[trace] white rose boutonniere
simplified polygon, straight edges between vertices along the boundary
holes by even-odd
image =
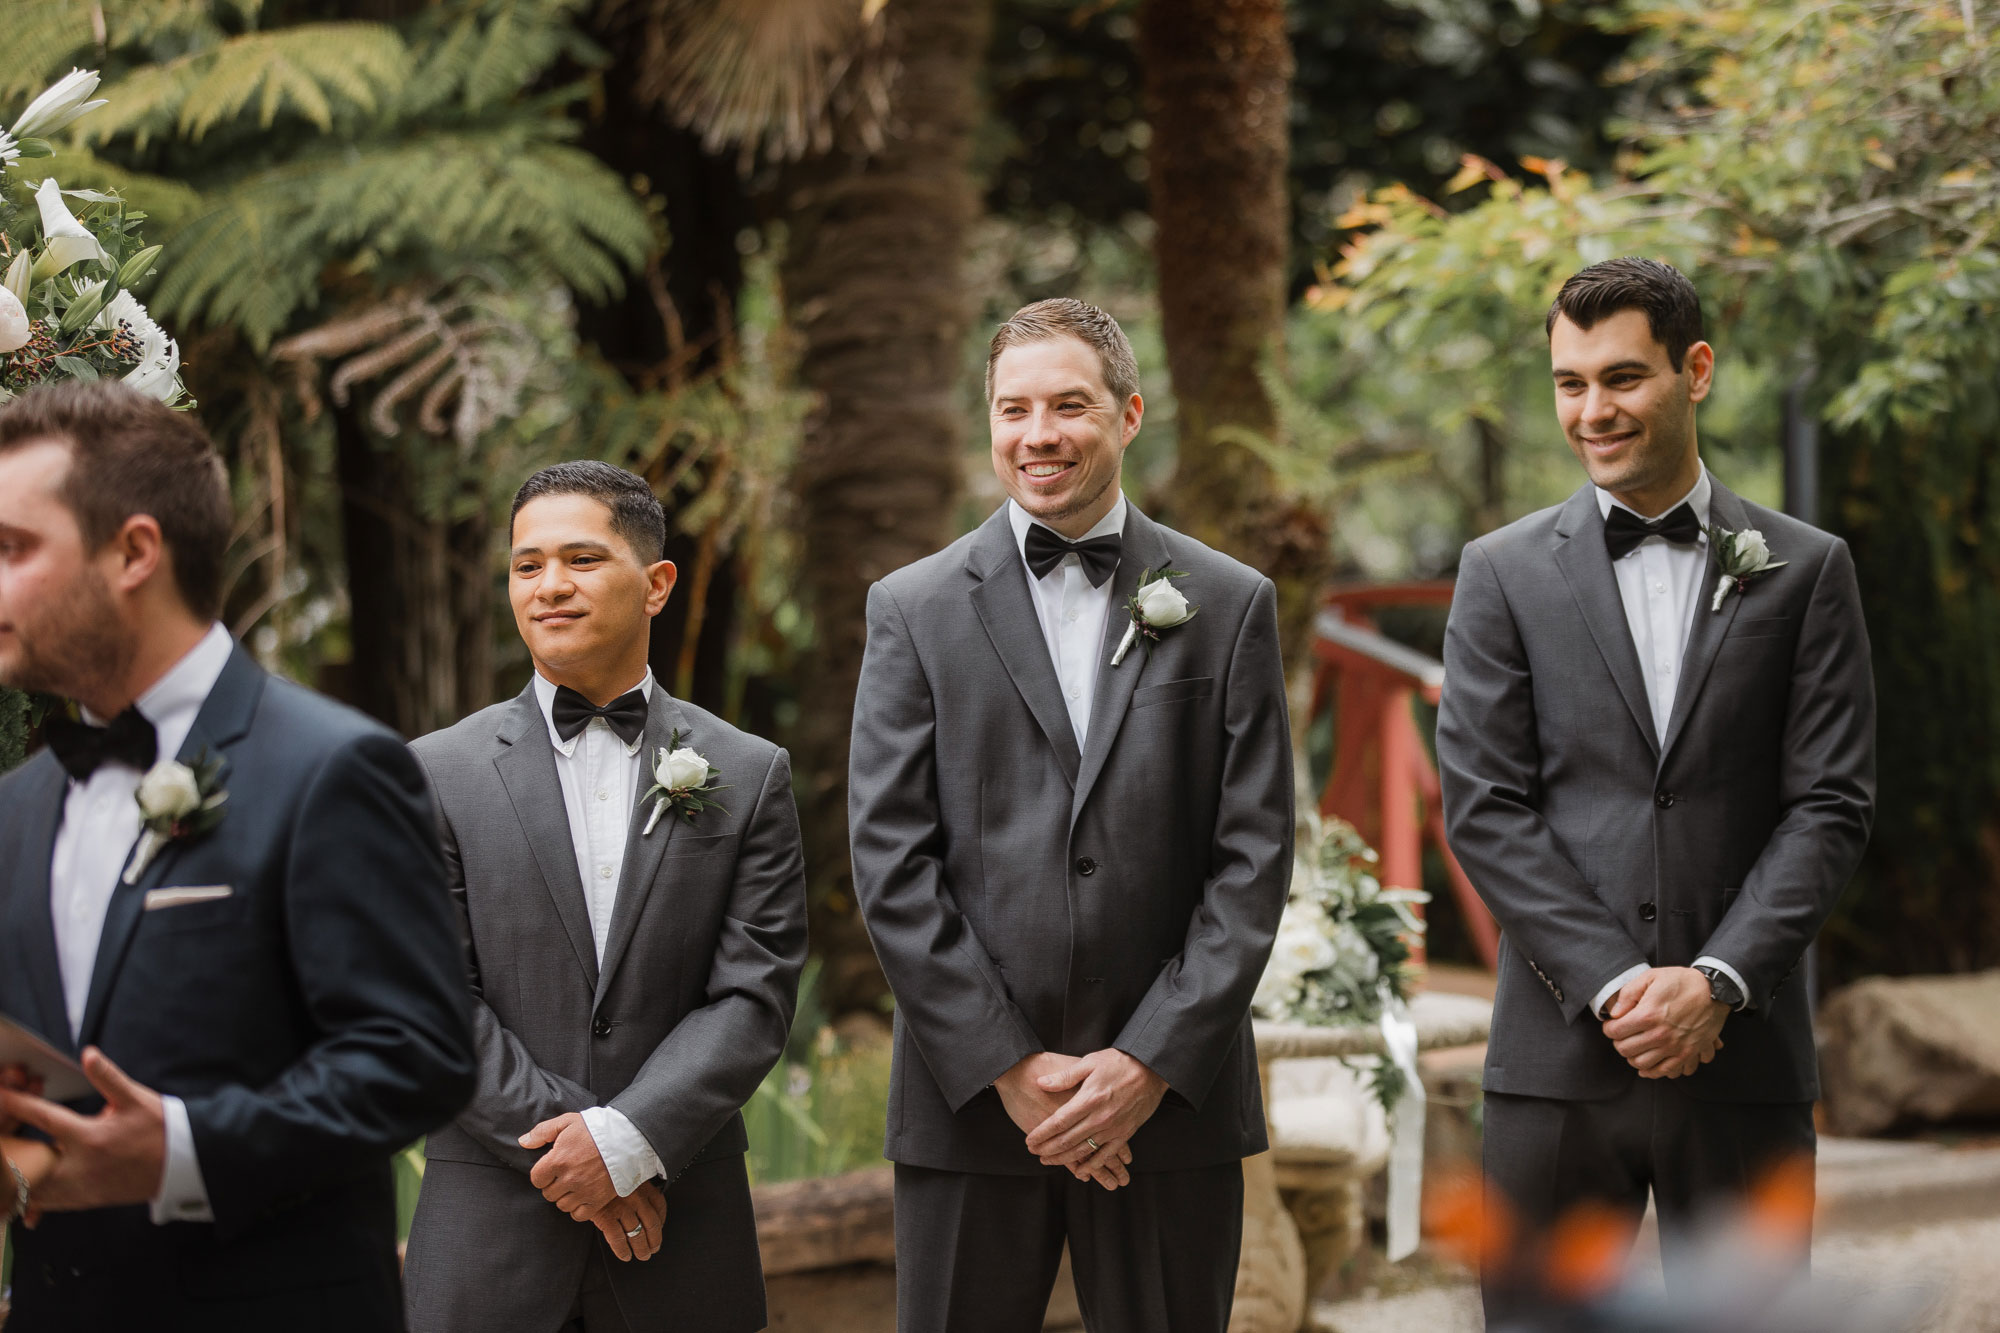
[[[161,761],[144,775],[134,796],[142,813],[142,835],[122,879],[127,886],[136,883],[152,860],[169,844],[202,836],[221,824],[228,793],[219,785],[224,762],[220,757],[210,758],[204,753],[192,767],[172,760]]]
[[[1730,593],[1746,593],[1750,580],[1785,565],[1787,561],[1773,561],[1768,543],[1757,529],[1748,529],[1732,532],[1715,524],[1707,528],[1707,534],[1716,554],[1718,566],[1722,572],[1711,603],[1711,612],[1719,612]]]
[[[1180,591],[1172,586],[1171,580],[1187,577],[1186,572],[1163,569],[1156,572],[1150,569],[1142,571],[1137,592],[1127,601],[1131,622],[1111,660],[1110,666],[1117,667],[1141,635],[1147,639],[1149,653],[1151,644],[1159,641],[1162,631],[1180,626],[1195,616],[1200,607],[1190,603]]]
[[[711,808],[727,810],[712,798],[715,793],[729,789],[714,782],[721,775],[699,752],[681,745],[682,733],[677,730],[671,734],[669,747],[658,749],[653,769],[655,784],[642,799],[654,801],[654,808],[642,832],[642,837],[650,834],[664,814],[673,812],[691,824],[702,811]]]

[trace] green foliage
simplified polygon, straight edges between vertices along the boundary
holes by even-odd
[[[824,1176],[879,1163],[885,1131],[891,1052],[886,1032],[858,1041],[843,1038],[828,1022],[819,987],[820,962],[810,961],[801,982],[799,1006],[788,1051],[743,1109],[749,1140],[748,1164],[753,1182],[764,1183]]]
[[[1510,419],[1509,393],[1546,380],[1539,318],[1565,272],[1609,253],[1645,253],[1679,262],[1698,282],[1721,353],[1721,378],[1760,382],[1767,401],[1800,376],[1826,428],[1824,517],[1853,547],[1872,633],[1880,707],[1880,810],[1861,886],[1828,929],[1835,973],[1990,966],[2000,954],[2000,819],[2000,510],[1990,502],[2000,482],[2000,234],[2000,174],[1990,132],[2000,108],[2000,43],[1967,27],[1969,8],[1914,0],[1701,0],[1631,5],[1623,20],[1641,35],[1624,78],[1647,97],[1645,112],[1622,130],[1634,147],[1621,175],[1597,181],[1553,164],[1529,163],[1540,183],[1523,184],[1475,160],[1452,186],[1486,189],[1478,204],[1453,214],[1407,190],[1381,191],[1346,220],[1361,230],[1331,270],[1318,304],[1416,370],[1436,426]],[[1704,409],[1705,443],[1716,412]]]

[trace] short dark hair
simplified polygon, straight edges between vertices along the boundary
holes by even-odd
[[[1630,255],[1593,264],[1571,276],[1558,292],[1545,320],[1545,333],[1551,333],[1559,314],[1586,331],[1603,319],[1629,308],[1644,311],[1652,336],[1665,348],[1674,372],[1680,372],[1688,349],[1704,337],[1699,297],[1691,281],[1670,263]]]
[[[533,474],[516,493],[510,513],[510,540],[514,520],[525,505],[538,498],[555,495],[578,494],[598,500],[610,510],[614,530],[625,539],[643,564],[650,564],[665,557],[666,521],[663,507],[644,478],[600,460],[579,460],[554,464]]]
[[[45,439],[68,446],[72,462],[58,494],[75,518],[87,547],[99,551],[135,515],[148,515],[158,523],[180,597],[193,615],[210,621],[221,614],[226,553],[233,523],[226,469],[206,431],[191,411],[175,411],[156,399],[114,381],[66,382],[32,387],[0,409],[0,454]]]

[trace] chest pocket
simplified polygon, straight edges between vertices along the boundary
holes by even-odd
[[[1181,702],[1208,696],[1213,692],[1213,677],[1198,677],[1181,679],[1143,687],[1135,691],[1131,706],[1133,710]]]

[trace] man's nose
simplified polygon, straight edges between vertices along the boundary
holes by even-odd
[[[1055,413],[1039,409],[1032,413],[1023,440],[1026,445],[1042,447],[1051,447],[1061,444],[1063,439]]]

